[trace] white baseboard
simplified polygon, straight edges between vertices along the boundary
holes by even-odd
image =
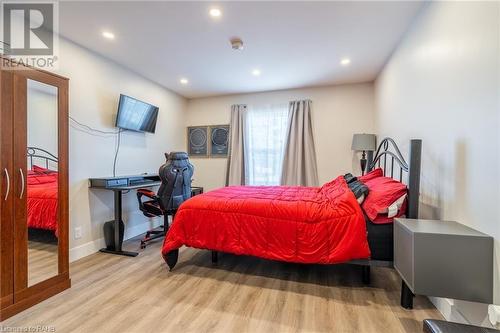
[[[100,238],[84,244],[74,247],[69,250],[69,259],[71,263],[77,260],[97,252],[102,248],[105,247],[105,243],[104,238]],[[125,230],[124,239],[127,240],[137,236],[144,233],[152,228],[159,227],[162,223],[162,219],[153,219],[153,220],[130,227],[126,227]]]
[[[455,305],[453,299],[434,297],[429,297],[429,299],[434,305],[447,321],[458,322],[458,323],[469,324],[468,320],[462,315]]]
[[[500,328],[500,305],[489,305],[488,310],[489,320],[492,325],[496,328]]]
[[[95,240],[70,249],[69,252],[69,261],[72,262],[97,252],[102,248],[105,247],[104,237],[99,239]]]
[[[163,219],[159,218],[154,218],[146,222],[130,227],[126,227],[125,230],[124,239],[127,240],[137,236],[148,231],[149,230],[153,228],[159,227],[163,223]]]

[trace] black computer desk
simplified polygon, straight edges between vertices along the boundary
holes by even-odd
[[[122,197],[123,191],[128,191],[143,188],[155,187],[161,185],[161,180],[157,174],[143,174],[141,175],[94,178],[89,179],[89,187],[91,188],[107,190],[114,192],[114,239],[115,249],[110,249],[106,248],[100,249],[100,252],[133,257],[137,256],[139,252],[123,251],[122,248],[122,244],[120,241],[120,221],[122,221]],[[192,189],[198,193],[202,193],[204,189],[200,188],[194,187]],[[141,177],[144,180],[141,184]]]

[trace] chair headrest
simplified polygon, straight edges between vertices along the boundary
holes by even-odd
[[[187,160],[188,158],[188,154],[185,152],[173,152],[169,153],[165,153],[166,159],[169,160]]]

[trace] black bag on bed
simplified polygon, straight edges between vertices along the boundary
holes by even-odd
[[[173,152],[169,154],[165,154],[167,162],[159,168],[159,176],[162,182],[157,194],[159,198],[159,204],[163,211],[172,211],[177,209],[183,202],[191,197],[191,179],[194,171],[194,167],[189,161],[188,154],[184,152]]]
[[[369,191],[368,187],[360,181],[354,176],[350,173],[344,175],[344,178],[348,186],[355,196],[357,200],[358,199],[363,196],[365,197],[368,195]]]

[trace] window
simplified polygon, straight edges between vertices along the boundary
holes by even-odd
[[[287,129],[288,115],[288,105],[280,105],[268,106],[253,108],[249,108],[245,121],[246,126],[245,131],[245,184],[250,185],[279,185],[280,182]]]

